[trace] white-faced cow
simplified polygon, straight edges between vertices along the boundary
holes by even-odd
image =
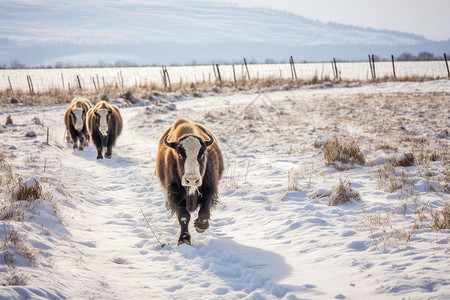
[[[88,100],[80,97],[76,97],[71,103],[66,110],[64,115],[64,119],[66,130],[66,141],[73,144],[73,149],[83,150],[83,148],[89,144],[89,136],[87,132],[86,125],[86,115],[91,106]]]
[[[108,104],[106,101],[100,101],[97,105],[89,110],[87,114],[87,128],[93,143],[96,147],[98,152],[97,159],[102,159],[104,155],[102,155],[104,148],[106,148],[105,157],[110,159],[112,155],[112,148],[115,144],[117,138],[120,134],[122,130],[123,122],[120,112],[117,106]]]
[[[159,141],[156,163],[156,174],[166,193],[166,207],[172,214],[176,213],[181,231],[178,241],[178,245],[185,243],[191,245],[191,239],[188,227],[192,213],[199,207],[198,217],[194,222],[195,229],[200,233],[208,229],[211,209],[215,206],[218,200],[218,184],[224,169],[221,151],[217,140],[209,130],[198,124],[180,118],[164,132]]]

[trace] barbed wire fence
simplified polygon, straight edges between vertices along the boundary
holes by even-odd
[[[290,63],[270,64],[247,64],[243,60],[243,64],[182,66],[144,67],[69,68],[53,69],[0,69],[0,91],[28,91],[32,93],[77,88],[94,92],[103,87],[114,85],[119,87],[123,90],[139,86],[166,86],[170,84],[191,84],[222,81],[244,81],[248,79],[281,79],[329,81],[337,80],[350,81],[367,81],[385,78],[404,78],[415,79],[426,78],[439,79],[450,78],[450,73],[447,60],[443,61],[388,61],[375,62],[371,60],[369,54],[369,62],[338,62],[334,59],[329,62],[315,63],[295,63],[291,56]]]

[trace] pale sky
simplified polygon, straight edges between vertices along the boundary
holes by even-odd
[[[374,1],[362,0],[209,0],[219,2],[237,3],[241,6],[260,7],[265,7],[290,12],[308,18],[326,22],[332,22],[350,25],[380,29],[392,30],[415,34],[423,36],[428,39],[439,41],[450,39],[450,0],[378,0]]]

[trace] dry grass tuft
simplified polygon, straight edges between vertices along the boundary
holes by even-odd
[[[394,224],[396,216],[393,212],[384,213],[379,211],[378,213],[366,215],[362,220],[362,224],[370,233],[375,245],[375,249],[380,250],[387,250],[389,246],[397,245],[401,245],[404,249],[410,245],[411,239],[416,233],[419,228],[418,221],[414,221],[411,227],[406,228],[402,227],[397,228]]]
[[[415,166],[417,161],[417,160],[413,153],[411,152],[407,152],[398,157],[396,161],[396,166],[406,167]]]
[[[5,125],[12,125],[13,123],[13,122],[10,115],[8,115],[5,122]]]
[[[301,191],[301,189],[299,185],[299,181],[300,171],[299,169],[294,168],[290,170],[288,174],[288,183],[287,190],[288,192],[293,191]]]
[[[36,179],[32,178],[31,178],[26,182],[19,182],[18,191],[17,189],[16,199],[19,201],[32,201],[43,198],[42,188],[40,184]]]
[[[356,165],[354,164],[363,165],[367,162],[366,161],[365,156],[356,142],[352,140],[347,140],[343,137],[339,138],[336,135],[334,138],[326,142],[324,149],[324,157],[326,161],[327,165],[332,165],[339,170],[346,169],[346,168],[337,162],[345,164]]]
[[[438,231],[444,229],[450,229],[450,203],[446,203],[443,209],[441,210],[431,211],[431,223],[430,227],[434,230]]]
[[[345,180],[340,179],[340,182],[336,188],[334,188],[329,199],[329,206],[334,206],[343,204],[348,203],[352,203],[352,200],[358,201],[362,200],[360,195],[356,190],[352,189],[350,180],[349,179],[345,179]]]
[[[391,193],[396,191],[400,189],[407,189],[408,192],[411,192],[414,188],[414,181],[409,175],[407,170],[397,170],[395,166],[387,164],[377,170],[379,174],[377,179],[378,187],[387,192]]]
[[[380,143],[375,146],[375,150],[391,150],[397,152],[398,150],[398,148],[384,141]]]
[[[10,280],[8,281],[8,285],[24,285],[25,281],[24,275],[23,277],[15,273],[15,265],[18,258],[20,260],[25,259],[30,266],[35,266],[37,262],[40,251],[32,246],[32,245],[21,239],[18,231],[13,227],[4,225],[4,235],[3,240],[0,245],[0,251],[3,252],[2,254],[5,265],[8,266],[11,272],[14,272],[14,276],[10,275]],[[22,258],[16,257],[17,255],[21,256]]]

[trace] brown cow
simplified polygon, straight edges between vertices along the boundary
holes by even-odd
[[[89,136],[87,132],[86,125],[86,115],[91,106],[88,100],[80,97],[75,97],[66,110],[64,115],[64,119],[66,130],[66,141],[73,144],[73,149],[83,150],[83,148],[89,144]]]
[[[123,125],[123,121],[119,110],[117,106],[108,104],[106,101],[100,101],[97,105],[89,110],[87,114],[87,128],[93,143],[96,147],[98,152],[97,159],[103,159],[102,151],[106,146],[105,158],[111,158],[112,154],[112,148],[115,144],[117,138],[121,133]]]
[[[204,232],[209,226],[209,222],[211,209],[215,206],[218,200],[218,184],[224,169],[221,151],[217,140],[209,130],[198,124],[180,118],[164,132],[159,141],[158,151],[156,161],[156,174],[166,193],[166,206],[172,214],[176,213],[181,230],[177,245],[185,243],[191,245],[191,239],[188,227],[191,215],[199,207],[198,217],[194,222],[195,229],[200,233]]]

